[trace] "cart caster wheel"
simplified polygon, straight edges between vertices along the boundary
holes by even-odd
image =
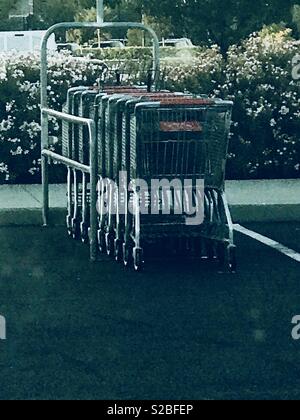
[[[72,219],[72,235],[73,239],[78,240],[79,240],[81,235],[80,230],[80,225],[76,219]]]
[[[134,265],[134,269],[136,272],[140,272],[143,270],[144,266],[143,254],[143,250],[140,248],[134,248],[133,253]]]
[[[106,251],[106,245],[105,234],[103,230],[99,230],[98,233],[98,244],[100,253],[105,253]]]
[[[214,241],[210,240],[206,243],[207,256],[208,260],[212,262],[212,261],[216,260],[217,257],[216,256],[215,244]]]
[[[89,229],[86,223],[81,223],[80,229],[81,233],[81,240],[83,244],[88,244],[89,242]]]
[[[220,273],[231,273],[233,274],[236,273],[237,269],[237,261],[236,250],[236,246],[232,245],[220,245],[219,252]]]
[[[116,262],[121,262],[122,260],[122,249],[123,251],[122,241],[120,239],[116,239],[114,242],[114,253]]]
[[[112,234],[111,233],[107,233],[105,236],[106,244],[106,251],[108,256],[113,256],[114,254],[114,238]]]
[[[123,263],[126,268],[131,264],[132,260],[132,247],[126,244],[123,244]]]
[[[66,219],[66,223],[68,236],[72,237],[72,218],[69,216],[67,216]]]
[[[236,246],[232,245],[230,245],[226,248],[225,257],[225,268],[227,272],[235,274],[237,270],[237,261],[236,250]]]

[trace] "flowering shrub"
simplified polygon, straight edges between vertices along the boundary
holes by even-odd
[[[237,178],[287,178],[300,176],[300,107],[299,84],[292,76],[293,70],[292,65],[293,59],[300,50],[300,45],[290,38],[289,29],[269,34],[266,30],[252,36],[239,47],[234,46],[230,49],[227,62],[224,71],[225,81],[218,86],[214,93],[234,100],[234,123],[232,133],[228,170],[231,176]]]
[[[40,165],[40,109],[39,105],[40,85],[39,79],[40,63],[38,54],[27,55],[11,54],[0,54],[0,183],[8,182],[23,183],[39,181]],[[65,54],[56,54],[49,59],[49,103],[51,107],[60,110],[62,105],[65,100],[67,91],[70,86],[85,84],[93,85],[98,77],[99,67],[84,60],[76,60]],[[54,118],[50,122],[50,127],[53,143],[53,150],[59,151],[60,125]]]
[[[258,34],[254,34],[240,46],[231,46],[226,62],[222,57],[217,47],[213,47],[195,55],[191,58],[187,57],[177,64],[173,61],[165,62],[165,87],[188,90],[195,93],[203,93],[234,101],[233,122],[227,170],[227,177],[236,179],[249,178],[287,178],[300,176],[300,110],[299,81],[293,79],[293,59],[300,51],[300,45],[291,38],[289,29],[270,31],[266,28]]]
[[[218,81],[222,80],[223,76],[224,61],[218,46],[212,46],[212,47],[196,51],[188,49],[183,50],[175,57],[163,60],[163,73],[164,87],[173,90],[179,91],[184,90],[195,93],[208,94],[212,94]]]
[[[300,52],[300,45],[291,39],[289,30],[265,31],[253,35],[240,46],[232,46],[225,61],[217,46],[178,51],[170,57],[162,59],[162,88],[188,91],[231,99],[235,102],[227,174],[227,178],[249,178],[300,177],[300,111],[299,84],[292,76],[292,62],[296,54]],[[35,182],[39,180],[40,162],[39,60],[37,55],[27,56],[7,55],[0,55],[0,182]],[[93,85],[98,77],[99,68],[94,64],[62,54],[58,54],[50,58],[49,71],[49,88],[50,106],[60,110],[69,87],[80,84]],[[141,48],[139,57],[136,49],[129,50],[130,59],[125,61],[114,51],[105,50],[105,59],[114,62],[117,68],[121,62],[129,72],[128,80],[135,81],[141,77],[141,64],[151,58],[151,50]],[[60,151],[60,125],[53,119],[50,125],[54,150]]]

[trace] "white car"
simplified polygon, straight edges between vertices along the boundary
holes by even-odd
[[[124,43],[119,40],[112,40],[108,41],[101,41],[100,44],[96,42],[90,47],[93,49],[99,49],[114,48],[118,48],[122,49],[126,47],[125,46]]]
[[[160,42],[160,46],[165,47],[184,48],[192,47],[194,46],[191,40],[187,38],[182,38],[178,39],[164,39]]]

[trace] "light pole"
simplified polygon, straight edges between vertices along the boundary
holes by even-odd
[[[96,6],[97,14],[97,23],[98,23],[102,24],[104,21],[104,0],[97,0],[97,8]],[[100,29],[97,30],[98,40],[98,47],[101,48],[101,33]]]
[[[101,23],[101,25],[104,21],[104,0],[97,0],[97,23]]]

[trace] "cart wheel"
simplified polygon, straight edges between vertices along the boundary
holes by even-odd
[[[132,246],[128,246],[130,245],[124,243],[123,246],[123,262],[125,267],[127,267],[131,264],[132,258]]]
[[[230,273],[236,273],[237,269],[237,265],[236,246],[234,245],[230,245],[226,248],[225,257],[225,265],[226,271],[228,271]]]
[[[220,272],[223,273],[236,273],[237,269],[237,267],[236,246],[232,245],[220,244],[218,254],[219,254]]]
[[[114,237],[112,233],[108,233],[105,235],[106,247],[106,251],[108,256],[113,256],[114,254]]]
[[[136,272],[140,272],[143,270],[144,266],[143,253],[143,249],[141,248],[134,248],[133,251],[134,264],[134,268]]]
[[[121,262],[122,260],[122,254],[123,248],[122,241],[120,239],[116,239],[114,242],[114,253],[116,262]]]
[[[99,250],[101,253],[105,253],[106,251],[106,247],[105,234],[103,230],[99,230],[98,233],[98,242]]]
[[[80,227],[81,233],[81,239],[82,243],[87,244],[89,243],[89,229],[86,223],[81,223],[81,229]]]
[[[216,258],[216,254],[215,245],[213,240],[206,240],[205,242],[206,254],[206,258],[210,261],[214,261]]]
[[[72,219],[72,235],[73,239],[78,240],[79,240],[81,236],[80,229],[80,224],[76,219]]]
[[[67,232],[70,237],[72,237],[72,218],[69,216],[67,216],[66,219]]]

